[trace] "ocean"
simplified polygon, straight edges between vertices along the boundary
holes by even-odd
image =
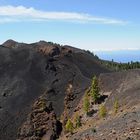
[[[95,54],[100,58],[106,60],[112,60],[112,59],[117,62],[122,62],[122,63],[134,61],[133,62],[139,61],[140,63],[140,50],[137,50],[133,51],[135,50],[131,50],[127,51],[129,50],[125,51],[124,50],[122,51],[100,51],[100,52],[98,51],[93,53]]]

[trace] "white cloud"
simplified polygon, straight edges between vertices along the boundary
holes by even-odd
[[[51,12],[38,10],[31,7],[32,8],[28,8],[23,6],[18,6],[16,7],[12,6],[8,5],[10,6],[0,6],[0,23],[14,22],[27,21],[46,21],[50,20],[67,21],[73,22],[90,23],[107,24],[114,24],[123,25],[127,23],[126,21],[114,19],[109,18],[95,17],[91,15],[82,13],[70,12]]]
[[[2,19],[0,15],[0,23],[4,23],[15,22],[19,22],[19,20],[15,18],[3,17],[2,16]]]

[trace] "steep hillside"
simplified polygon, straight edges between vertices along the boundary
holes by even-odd
[[[41,137],[48,137],[45,139],[55,139],[59,136],[58,131],[60,131],[61,127],[55,131],[54,130],[57,126],[57,121],[60,125],[59,119],[61,115],[65,112],[65,107],[66,103],[70,107],[69,114],[73,114],[75,107],[78,105],[79,101],[83,95],[85,90],[90,84],[90,80],[93,75],[98,75],[101,73],[105,73],[110,71],[103,66],[92,56],[84,51],[68,46],[61,46],[57,44],[50,43],[43,41],[31,44],[18,43],[17,41],[9,40],[0,46],[0,140],[31,139],[41,139]],[[67,89],[70,85],[72,91],[72,95],[70,95],[70,99],[68,98]],[[46,123],[42,122],[41,121],[44,116],[46,120],[47,118]],[[40,103],[40,98],[43,98],[43,102]],[[49,124],[49,128],[45,125]],[[24,130],[28,130],[28,132]]]
[[[90,116],[85,117],[82,110],[81,104],[79,104],[79,115],[81,115],[82,119],[82,125],[79,129],[75,130],[73,135],[70,135],[66,137],[61,138],[63,139],[78,140],[86,140],[84,139],[91,140],[140,140],[140,86],[140,70],[129,70],[131,71],[126,71],[113,73],[103,74],[100,75],[99,80],[100,94],[108,97],[101,103],[105,105],[106,111],[106,116],[102,118],[101,119],[100,112],[100,104],[95,105],[91,105],[90,109],[94,109],[94,113]],[[117,102],[117,107],[116,104],[116,100]]]

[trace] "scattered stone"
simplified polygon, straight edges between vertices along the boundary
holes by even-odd
[[[127,136],[127,133],[124,133],[124,136]]]
[[[103,136],[102,132],[100,135],[101,136]]]
[[[131,134],[129,135],[133,134],[132,130],[129,134]]]
[[[5,97],[8,95],[4,92],[3,94],[2,92],[2,96]]]
[[[116,134],[116,131],[114,130],[112,130],[112,134]]]

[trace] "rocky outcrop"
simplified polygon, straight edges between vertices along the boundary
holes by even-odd
[[[17,43],[17,42],[11,39],[8,40],[2,44],[3,46],[10,47],[15,47]]]
[[[59,137],[60,134],[62,130],[62,126],[61,123],[57,118],[52,106],[52,103],[47,104],[46,100],[42,98],[39,98],[34,104],[32,108],[32,111],[28,116],[26,121],[19,130],[18,136],[18,140],[23,140],[21,139],[27,140],[31,140],[29,139],[36,140],[41,140],[42,138],[46,140],[54,140]]]

